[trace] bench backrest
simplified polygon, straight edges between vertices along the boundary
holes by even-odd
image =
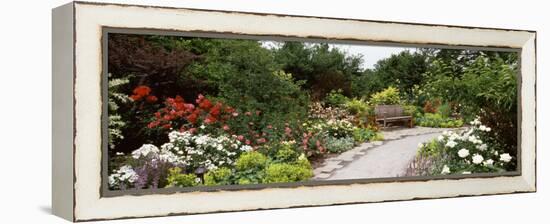
[[[389,117],[395,117],[404,116],[404,110],[402,106],[398,105],[379,105],[375,106],[375,115],[378,117],[384,117],[382,116]]]

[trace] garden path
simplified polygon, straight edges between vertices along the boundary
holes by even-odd
[[[407,167],[414,158],[417,152],[419,143],[422,143],[438,136],[444,131],[453,129],[438,128],[414,127],[414,128],[388,130],[381,132],[384,136],[385,141],[367,142],[358,146],[337,156],[328,159],[319,167],[314,170],[314,179],[319,180],[332,180],[355,179],[393,177],[402,176],[405,172]]]

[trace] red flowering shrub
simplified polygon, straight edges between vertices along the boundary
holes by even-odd
[[[259,110],[239,111],[219,101],[214,101],[200,94],[192,103],[179,96],[165,98],[162,104],[152,104],[158,101],[157,97],[150,93],[154,92],[147,86],[142,85],[135,88],[131,97],[136,102],[141,102],[135,107],[136,115],[140,116],[139,120],[144,122],[142,127],[146,126],[144,133],[148,139],[162,139],[154,136],[162,136],[173,130],[187,131],[198,134],[229,135],[241,142],[254,147],[254,149],[269,148],[283,141],[293,141],[298,143],[299,150],[305,153],[308,157],[321,155],[326,153],[323,138],[317,133],[309,132],[302,127],[300,120],[288,121],[282,120],[266,119],[266,115]],[[265,120],[276,121],[270,124]]]
[[[146,97],[146,101],[149,103],[153,103],[157,101],[158,99],[156,96],[150,95]]]
[[[268,144],[275,140],[292,140],[300,138],[301,132],[296,130],[287,123],[282,123],[277,125],[271,124],[266,124],[262,116],[264,116],[261,111],[257,110],[253,112],[247,111],[242,113],[230,106],[225,105],[221,102],[214,102],[202,95],[198,95],[194,103],[187,102],[180,96],[165,99],[163,107],[156,111],[147,126],[150,131],[163,133],[174,129],[182,131],[186,130],[195,133],[224,134],[228,134],[233,136],[243,143],[256,147],[262,145]]]
[[[130,96],[131,99],[135,101],[139,101],[145,98],[145,101],[149,103],[153,103],[157,101],[159,99],[155,96],[154,95],[150,95],[151,93],[151,88],[147,86],[143,85],[139,85],[141,86],[137,86],[133,91],[133,95]]]
[[[175,129],[186,130],[194,128],[194,130],[202,125],[212,125],[222,127],[225,120],[230,117],[230,114],[234,112],[234,109],[228,106],[224,106],[219,102],[214,104],[202,95],[199,95],[196,101],[197,106],[192,103],[188,103],[179,95],[173,98],[166,98],[164,107],[154,113],[154,117],[148,125],[148,128],[155,128],[160,127],[164,129]]]
[[[166,133],[172,130],[189,131],[192,133],[206,133],[215,135],[226,134],[233,136],[239,141],[245,144],[253,146],[255,149],[261,146],[271,147],[270,145],[283,141],[294,141],[301,144],[299,148],[309,157],[321,155],[327,152],[324,144],[324,140],[320,133],[311,132],[303,129],[299,120],[292,122],[280,121],[280,123],[273,124],[265,123],[264,115],[258,110],[241,112],[220,102],[213,101],[202,95],[198,95],[194,103],[187,102],[180,96],[166,98],[163,107],[156,111],[147,126],[150,131],[160,133]]]

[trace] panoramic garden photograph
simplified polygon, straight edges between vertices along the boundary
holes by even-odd
[[[109,33],[107,40],[106,110],[107,180],[109,190],[151,189],[162,188],[260,184],[421,176],[472,175],[483,173],[502,173],[517,170],[518,132],[518,92],[519,57],[517,52],[468,49],[380,46],[309,41],[284,41]]]

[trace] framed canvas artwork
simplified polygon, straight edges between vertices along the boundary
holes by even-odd
[[[530,192],[536,191],[536,95],[536,31],[391,22],[130,5],[74,2],[53,9],[53,137],[53,213],[71,221],[81,221],[315,206]]]

